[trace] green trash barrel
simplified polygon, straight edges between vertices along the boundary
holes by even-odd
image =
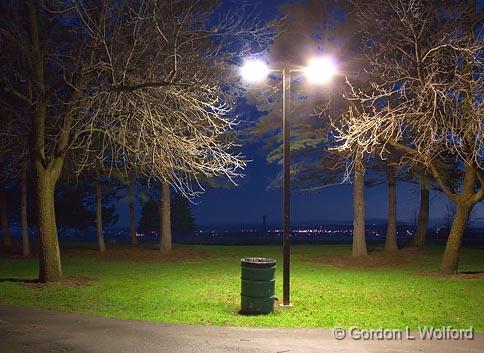
[[[251,257],[241,259],[241,314],[250,315],[267,314],[273,312],[274,308],[275,288],[275,278],[276,260],[267,258]]]

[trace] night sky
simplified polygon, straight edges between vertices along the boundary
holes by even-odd
[[[249,143],[243,146],[242,151],[248,160],[252,160],[245,169],[245,177],[238,180],[239,186],[229,188],[207,189],[205,194],[193,200],[192,210],[196,219],[197,226],[202,227],[216,226],[220,227],[235,228],[242,226],[259,226],[262,221],[262,216],[267,215],[267,224],[277,226],[282,224],[282,189],[267,189],[270,182],[277,176],[281,169],[280,165],[266,163],[266,152],[260,144]],[[293,192],[291,200],[292,204],[292,224],[296,226],[343,223],[351,223],[353,218],[352,197],[352,184],[327,186],[316,191],[306,192]],[[415,224],[419,205],[419,184],[399,181],[397,188],[397,213],[398,221]],[[366,188],[366,205],[367,221],[385,222],[387,215],[387,188],[386,183]],[[437,191],[431,191],[431,198],[430,221],[431,225],[444,223],[448,213],[447,208],[450,203],[445,195]],[[252,107],[242,105],[238,108],[244,120],[254,124],[261,115]],[[116,226],[125,227],[129,222],[127,201],[122,199],[118,206],[119,220]],[[473,219],[481,218],[480,223],[476,220],[473,224],[483,225],[484,213],[484,204],[481,202],[474,207]],[[142,204],[138,201],[137,210],[139,215]]]
[[[198,227],[222,226],[261,225],[262,216],[266,214],[268,225],[282,225],[282,189],[266,190],[269,184],[282,168],[276,164],[268,164],[265,159],[266,151],[258,144],[247,144],[243,146],[242,151],[250,162],[245,170],[245,177],[238,180],[240,186],[227,189],[207,189],[205,194],[192,201],[196,202],[192,207]],[[305,225],[345,223],[352,222],[353,213],[352,202],[352,184],[330,186],[311,192],[292,192],[292,225]],[[419,202],[419,184],[399,182],[397,190],[397,217],[400,222],[415,223]],[[378,220],[384,222],[387,216],[387,194],[386,183],[366,189],[366,211],[368,222]],[[431,195],[430,223],[441,223],[446,216],[449,203],[444,194],[434,190]],[[280,15],[278,6],[288,1],[265,0],[262,2],[264,19],[270,20]],[[238,109],[244,120],[254,124],[260,115],[252,108],[242,104]],[[126,200],[122,200],[118,205],[119,220],[116,226],[127,227],[129,220]],[[484,206],[482,201],[475,206],[473,218],[484,218]],[[138,203],[138,214],[142,205]]]
[[[245,171],[245,177],[239,180],[239,186],[228,189],[207,189],[205,194],[194,200],[197,204],[192,206],[197,225],[203,227],[212,226],[222,226],[261,225],[262,216],[266,214],[268,225],[280,225],[282,221],[282,189],[266,190],[269,183],[278,173],[280,166],[273,164],[268,164],[265,160],[265,152],[260,146],[252,144],[244,146],[243,150],[248,159],[252,159]],[[352,184],[328,186],[317,191],[307,192],[293,192],[291,200],[292,204],[292,224],[297,225],[306,225],[344,223],[352,222],[353,213],[352,204]],[[419,202],[419,186],[413,183],[399,182],[397,190],[398,214],[398,221],[415,223]],[[367,221],[378,220],[385,221],[387,213],[387,196],[386,183],[366,189]],[[437,191],[432,191],[430,217],[432,221],[440,221],[446,216],[448,202],[445,195]],[[129,222],[127,204],[124,199],[118,206],[119,218],[117,226],[127,226]],[[475,206],[474,217],[480,218],[484,217],[484,208],[482,202]],[[138,213],[141,206],[138,202]]]

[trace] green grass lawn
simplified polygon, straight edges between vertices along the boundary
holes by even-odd
[[[369,260],[354,263],[348,255],[351,247],[344,245],[297,246],[293,247],[292,268],[292,301],[295,307],[288,309],[276,309],[275,314],[247,318],[238,314],[240,302],[240,257],[259,256],[272,257],[278,260],[276,295],[282,296],[281,248],[274,246],[205,246],[177,247],[172,256],[164,257],[155,250],[127,248],[109,251],[110,255],[99,256],[95,251],[68,249],[63,252],[63,270],[67,280],[60,284],[41,285],[10,281],[4,279],[31,279],[37,276],[37,263],[35,259],[0,257],[0,304],[7,304],[70,311],[90,315],[161,322],[234,326],[285,327],[322,327],[401,328],[408,326],[415,328],[420,325],[466,327],[473,326],[476,331],[484,332],[484,277],[480,274],[442,277],[427,273],[437,270],[443,248],[432,248],[423,253],[406,252],[395,259],[382,256],[381,251],[373,251]],[[484,271],[484,250],[463,248],[459,271]],[[93,279],[84,284],[86,277]]]

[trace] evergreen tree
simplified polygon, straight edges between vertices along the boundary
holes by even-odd
[[[190,234],[194,232],[196,228],[195,221],[189,200],[181,195],[176,195],[171,198],[171,206],[170,211],[171,217],[172,232],[176,234]],[[144,233],[150,232],[154,232],[158,233],[160,228],[160,223],[159,202],[150,199],[145,202],[143,206],[139,223],[139,230]]]
[[[171,219],[172,229],[175,234],[190,234],[194,232],[196,227],[195,222],[190,203],[188,199],[180,195],[175,195],[171,200]]]
[[[142,208],[141,215],[139,222],[139,231],[143,233],[158,232],[159,228],[159,218],[158,203],[150,198],[149,200],[145,201]]]
[[[86,230],[95,225],[96,213],[96,208],[95,181],[91,179],[80,180],[76,185],[65,183],[60,184],[56,191],[56,213],[57,225],[61,230],[71,229]],[[115,207],[115,201],[118,199],[116,186],[109,183],[104,183],[103,197],[102,202],[102,214],[103,224],[109,226],[115,224],[118,218]]]

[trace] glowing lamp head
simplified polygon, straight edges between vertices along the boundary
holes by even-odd
[[[335,76],[337,72],[337,68],[336,64],[332,58],[328,57],[324,57],[311,60],[305,70],[304,70],[307,78],[311,83],[316,84],[325,84],[329,82]]]
[[[267,66],[263,61],[257,60],[247,60],[241,69],[241,75],[243,79],[249,82],[256,82],[264,80],[269,75],[269,70]]]

